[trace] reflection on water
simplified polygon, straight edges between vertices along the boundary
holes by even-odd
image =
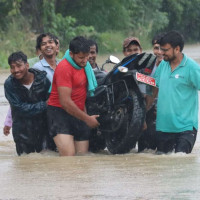
[[[200,193],[199,184],[200,186],[200,142],[198,137],[192,153],[188,155],[184,154],[155,155],[153,151],[137,154],[135,150],[128,154],[122,155],[110,155],[107,151],[97,154],[89,154],[85,156],[67,157],[59,157],[57,153],[51,152],[43,152],[40,154],[34,153],[17,157],[14,144],[11,134],[7,137],[2,134],[3,123],[8,109],[8,105],[3,93],[2,78],[7,76],[0,75],[0,109],[1,113],[0,120],[0,200],[59,200],[63,199],[84,200],[100,200],[104,199],[108,200],[135,199],[143,200],[162,199],[178,199],[182,200],[189,199],[199,199]],[[197,58],[200,47],[188,47],[185,51],[191,57]]]

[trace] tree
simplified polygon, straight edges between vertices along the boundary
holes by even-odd
[[[77,25],[93,26],[98,32],[103,32],[111,30],[121,30],[126,29],[129,25],[130,27],[130,18],[128,13],[125,7],[125,4],[123,0],[89,0],[64,0],[59,0],[61,1],[57,1],[57,4],[56,11],[60,13],[64,16],[71,16],[77,19]]]
[[[128,10],[131,17],[132,24],[129,30],[133,30],[133,33],[137,35],[145,34],[150,35],[150,36],[167,26],[169,22],[167,17],[167,13],[162,11],[161,12],[162,0],[153,0],[155,1],[149,0],[128,0],[128,2],[126,5]]]
[[[162,8],[163,11],[168,13],[169,23],[168,27],[167,27],[163,30],[171,30],[173,29],[178,31],[182,33],[187,41],[187,40],[194,41],[198,41],[200,37],[200,31],[199,33],[200,25],[200,11],[199,13],[200,7],[200,0],[195,0],[191,1],[181,0],[177,1],[169,0],[165,0],[167,1],[163,1]]]

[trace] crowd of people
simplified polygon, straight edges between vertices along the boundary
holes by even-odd
[[[8,62],[11,74],[4,83],[5,95],[10,105],[4,125],[4,135],[10,134],[11,126],[13,136],[16,146],[16,151],[18,155],[25,153],[40,152],[45,149],[54,151],[58,151],[60,156],[71,156],[88,153],[90,130],[99,126],[98,115],[88,115],[85,104],[87,95],[93,95],[97,85],[95,74],[95,70],[101,70],[96,62],[96,58],[98,53],[98,46],[96,42],[81,36],[77,36],[70,41],[69,48],[66,52],[62,60],[56,59],[59,52],[59,39],[51,33],[42,33],[37,37],[36,44],[36,50],[38,57],[30,67],[27,57],[24,53],[20,51],[12,53],[8,58]],[[146,103],[146,117],[140,138],[138,142],[138,152],[142,151],[146,148],[154,149],[158,154],[163,153],[176,152],[191,153],[196,140],[198,125],[198,90],[200,90],[200,66],[193,60],[185,55],[182,51],[184,47],[184,40],[182,35],[176,31],[169,31],[169,32],[156,35],[152,40],[153,52],[156,57],[155,64],[149,75],[155,78],[157,87],[153,88],[153,92],[152,96],[144,96]],[[124,57],[134,54],[142,54],[142,47],[139,39],[135,37],[127,37],[122,44]]]

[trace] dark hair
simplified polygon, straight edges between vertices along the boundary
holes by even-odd
[[[182,52],[184,45],[184,40],[183,35],[178,32],[178,31],[177,31],[174,30],[170,31],[166,33],[159,39],[158,43],[162,46],[168,43],[169,44],[174,48],[178,46],[180,47],[180,52]]]
[[[69,49],[72,53],[77,54],[81,52],[84,53],[89,53],[90,49],[90,46],[87,39],[82,36],[78,36],[76,37],[70,41],[69,48]]]
[[[13,61],[14,62],[19,61],[24,61],[22,62],[27,63],[27,56],[21,51],[17,51],[19,52],[15,52],[11,54],[8,58],[8,64],[11,65]]]
[[[56,45],[58,44],[58,40],[57,42],[58,38],[58,37],[50,33],[43,33],[39,35],[36,40],[36,50],[41,49],[41,45],[42,41],[43,38],[48,36],[52,39],[53,39]]]
[[[96,42],[94,40],[90,39],[88,41],[90,47],[93,46],[97,47],[96,48],[96,52],[98,53],[98,46]]]
[[[165,33],[161,33],[154,35],[154,36],[152,40],[152,45],[158,44],[158,42],[162,37],[164,34]]]

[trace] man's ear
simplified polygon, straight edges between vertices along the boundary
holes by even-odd
[[[71,57],[72,58],[73,58],[73,54],[74,55],[70,50],[69,53]]]
[[[175,49],[177,53],[180,52],[180,46],[176,46]]]
[[[29,63],[28,62],[25,64],[28,69],[29,67]]]

